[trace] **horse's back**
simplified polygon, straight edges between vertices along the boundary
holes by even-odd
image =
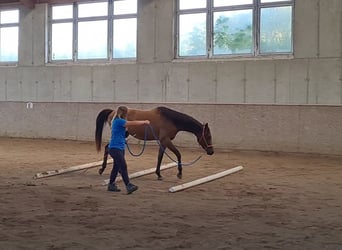
[[[127,120],[149,120],[152,128],[148,128],[147,135],[145,135],[146,131],[145,126],[135,126],[128,129],[129,133],[138,139],[145,140],[143,139],[152,140],[159,138],[161,134],[161,130],[163,135],[167,135],[171,134],[172,139],[174,137],[175,129],[172,123],[162,115],[160,107],[149,110],[129,109],[128,112]]]
[[[159,113],[157,109],[158,108],[156,108],[149,110],[148,110],[130,109],[132,108],[128,109],[128,114],[127,119],[130,120],[148,120],[159,119]]]
[[[159,132],[159,124],[160,118],[157,109],[146,110],[134,109],[128,108],[127,120],[149,120],[150,124],[153,128],[155,132],[154,133],[158,134]],[[148,136],[144,133],[147,133],[146,129],[150,130],[151,129],[144,127],[146,126],[130,126],[128,129],[129,134],[133,136],[138,139],[142,140],[146,139],[148,140],[152,140],[155,138],[149,132],[150,136]]]

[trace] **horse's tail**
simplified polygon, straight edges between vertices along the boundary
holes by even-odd
[[[109,115],[114,111],[110,109],[103,109],[98,115],[96,121],[95,139],[96,149],[99,152],[101,149],[102,138],[103,128],[107,120]]]

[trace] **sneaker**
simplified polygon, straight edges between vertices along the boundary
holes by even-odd
[[[114,184],[108,184],[108,186],[107,191],[118,192],[122,191]]]
[[[138,189],[138,186],[135,185],[131,183],[130,183],[126,186],[127,190],[127,194],[131,194],[132,193]]]

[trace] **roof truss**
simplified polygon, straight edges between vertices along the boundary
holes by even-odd
[[[80,2],[84,0],[1,0],[0,3],[0,7],[5,6],[15,6],[22,5],[28,8],[33,9],[35,6],[35,4],[42,3],[72,3],[78,1]]]

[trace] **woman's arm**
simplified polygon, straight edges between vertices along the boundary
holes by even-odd
[[[150,121],[148,120],[137,120],[133,121],[126,121],[125,127],[132,126],[141,125],[150,124]]]

